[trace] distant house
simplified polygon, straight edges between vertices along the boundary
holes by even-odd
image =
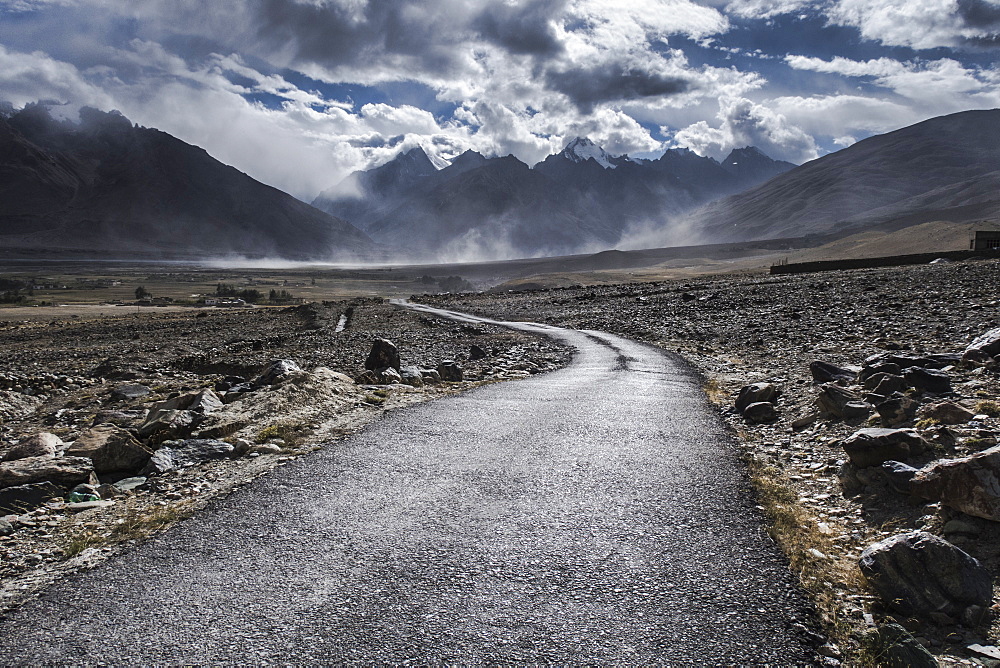
[[[974,237],[970,241],[970,250],[1000,250],[1000,231],[981,231],[975,231]]]

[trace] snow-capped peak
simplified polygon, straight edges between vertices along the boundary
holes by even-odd
[[[589,139],[585,138],[577,137],[567,144],[561,155],[574,162],[583,162],[591,158],[606,169],[613,169],[618,166],[614,162],[614,157],[609,154]]]

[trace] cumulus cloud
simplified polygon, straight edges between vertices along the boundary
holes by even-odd
[[[891,45],[908,46],[920,49],[958,46],[970,42],[995,39],[1000,32],[1000,3],[990,0],[838,0],[828,8],[828,16],[833,22],[858,28],[865,38]]]
[[[789,121],[781,114],[745,98],[722,99],[718,116],[719,126],[714,128],[704,121],[697,122],[675,133],[672,139],[676,145],[688,148],[700,154],[721,158],[732,149],[747,146],[755,146],[771,157],[797,163],[801,163],[818,157],[818,148],[813,137]]]
[[[809,0],[734,0],[726,5],[726,11],[735,16],[754,19],[766,19],[781,15],[800,11],[815,4]]]

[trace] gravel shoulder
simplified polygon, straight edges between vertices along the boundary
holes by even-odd
[[[863,475],[845,481],[845,439],[863,426],[881,426],[875,413],[860,422],[816,415],[819,390],[809,366],[817,361],[858,369],[870,355],[961,354],[971,340],[1000,324],[1000,261],[981,261],[783,276],[751,275],[473,295],[427,296],[418,300],[501,320],[520,320],[611,332],[679,353],[704,375],[706,390],[741,441],[750,470],[765,471],[768,489],[759,489],[762,505],[774,510],[765,497],[779,489],[794,511],[792,527],[776,533],[800,578],[821,608],[824,625],[840,646],[829,652],[847,663],[864,662],[866,631],[885,622],[898,621],[944,665],[1000,665],[970,646],[991,646],[999,642],[996,605],[987,622],[974,627],[934,623],[896,613],[875,595],[857,569],[860,552],[877,541],[916,528],[944,537],[981,561],[996,580],[1000,570],[1000,523],[969,516],[950,507],[896,492],[878,469],[862,469]],[[1000,434],[1000,417],[980,414],[976,419],[950,426],[916,417],[898,426],[913,427],[933,447],[909,463],[918,467],[940,458],[959,458],[995,445]],[[1000,399],[1000,379],[995,368],[948,366],[953,391],[945,397],[975,412]],[[760,381],[780,387],[775,422],[753,425],[733,408],[740,388]],[[914,400],[922,405],[936,397],[912,392]]]

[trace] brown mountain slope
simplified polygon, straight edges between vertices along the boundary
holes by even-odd
[[[802,236],[810,234],[847,233],[880,224],[915,224],[938,219],[961,221],[994,216],[1000,209],[1000,196],[995,187],[1000,159],[1000,109],[964,112],[936,118],[887,134],[871,137],[843,150],[798,167],[759,186],[705,206],[688,218],[692,228],[699,231],[703,240],[713,242]]]

